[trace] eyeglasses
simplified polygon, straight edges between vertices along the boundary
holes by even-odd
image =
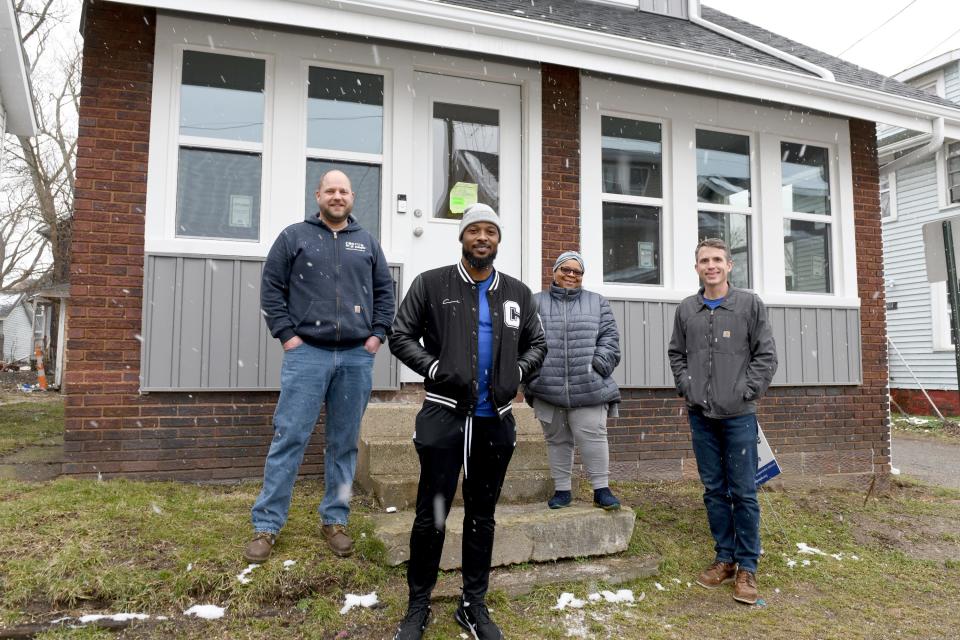
[[[584,272],[580,270],[575,269],[566,267],[560,267],[559,270],[562,274],[567,276],[582,277]]]

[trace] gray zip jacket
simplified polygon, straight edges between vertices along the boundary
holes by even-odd
[[[756,294],[730,286],[727,296],[714,311],[703,302],[703,289],[681,302],[675,315],[673,332],[668,353],[677,391],[684,397],[689,408],[712,418],[728,418],[755,413],[757,400],[766,392],[777,369],[778,362],[775,343],[765,306]]]
[[[620,359],[619,335],[615,319],[607,300],[596,293],[581,289],[566,289],[552,284],[550,289],[535,295],[547,343],[547,355],[539,372],[527,385],[525,393],[528,399],[538,398],[552,405],[566,408],[583,407],[620,402],[620,393],[612,374]]]

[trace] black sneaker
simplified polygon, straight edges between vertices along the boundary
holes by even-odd
[[[424,605],[416,607],[413,607],[409,609],[397,629],[394,640],[420,640],[429,622],[431,614],[431,610],[429,606]]]
[[[558,509],[570,506],[572,502],[572,491],[565,491],[557,490],[547,503],[550,509]]]
[[[621,504],[617,498],[612,493],[608,487],[594,490],[594,506],[609,511],[621,509]]]
[[[502,640],[503,636],[498,626],[490,619],[488,610],[484,602],[469,603],[462,599],[455,613],[455,619],[459,625],[470,633],[475,640]]]

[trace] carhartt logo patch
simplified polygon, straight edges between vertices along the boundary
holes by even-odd
[[[358,314],[361,313],[361,307],[358,305],[357,304],[354,308],[354,312]]]
[[[724,330],[722,333],[722,337],[725,338],[730,338],[731,336],[731,332],[728,330]]]

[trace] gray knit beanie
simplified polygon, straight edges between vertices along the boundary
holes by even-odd
[[[575,260],[579,263],[581,270],[585,271],[584,261],[581,255],[575,251],[566,251],[559,255],[554,264],[553,271],[556,272],[560,265],[569,260]]]
[[[474,203],[466,208],[459,226],[459,237],[460,241],[466,229],[472,224],[480,222],[488,222],[494,224],[497,228],[502,239],[502,230],[500,218],[490,206],[482,203]]]

